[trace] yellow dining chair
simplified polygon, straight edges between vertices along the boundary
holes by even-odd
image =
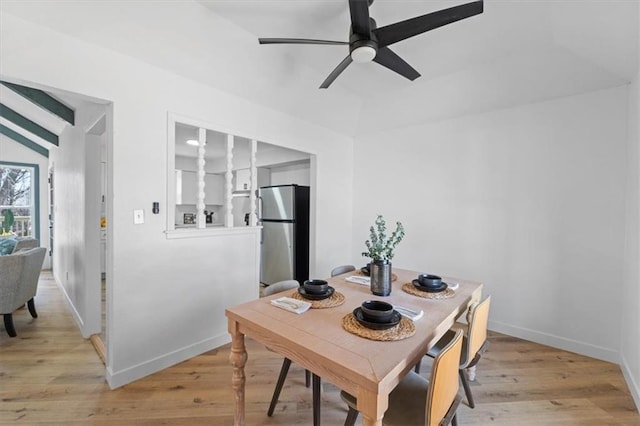
[[[390,394],[388,408],[384,415],[383,424],[391,426],[396,425],[401,426],[420,425],[431,426],[452,424],[457,426],[456,411],[461,399],[458,394],[459,386],[457,375],[458,367],[462,345],[462,331],[457,331],[434,359],[429,380],[412,371],[408,373]],[[349,412],[345,421],[345,426],[350,426],[354,425],[358,415],[357,406],[357,398],[343,391],[340,395],[349,407]]]
[[[285,357],[284,359],[268,411],[268,416],[272,416],[276,406],[289,369],[292,361]],[[313,386],[312,390],[314,426],[319,426],[320,422],[320,379],[318,375],[313,374]],[[263,296],[267,296],[287,290],[298,288],[300,284],[295,280],[287,280],[275,283],[268,286],[263,290]],[[305,369],[305,383],[306,387],[310,387],[311,377],[311,373]]]
[[[355,266],[351,265],[344,265],[333,268],[331,272],[331,277],[337,276],[347,272],[353,271],[356,269]]]
[[[464,334],[463,341],[463,347],[460,360],[459,371],[460,379],[463,385],[469,406],[474,409],[475,405],[468,380],[465,374],[466,370],[475,367],[488,347],[487,332],[487,328],[491,298],[489,295],[485,300],[478,304],[472,304],[467,314],[467,324],[457,323],[428,352],[426,356],[436,357],[441,349],[457,330],[462,330]],[[420,362],[415,366],[415,370],[418,374],[420,370]]]

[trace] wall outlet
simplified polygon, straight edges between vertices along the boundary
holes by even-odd
[[[144,222],[144,210],[134,210],[134,224],[143,224]]]

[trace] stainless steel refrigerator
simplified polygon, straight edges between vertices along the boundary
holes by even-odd
[[[301,284],[308,279],[309,269],[309,187],[296,185],[280,185],[259,188],[258,209],[259,223],[262,227],[261,244],[261,258],[260,279],[262,283],[269,285],[279,281],[295,279]]]

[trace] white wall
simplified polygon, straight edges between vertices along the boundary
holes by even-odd
[[[75,112],[75,126],[66,126],[59,138],[59,146],[50,149],[50,160],[54,175],[54,230],[53,267],[54,277],[64,293],[73,315],[80,328],[82,335],[87,338],[92,334],[100,333],[100,260],[99,241],[100,219],[100,143],[96,136],[87,137],[86,131],[105,111],[105,106],[83,103]]]
[[[354,248],[361,248],[376,214],[381,213],[390,221],[402,220],[406,229],[406,240],[400,244],[393,265],[449,276],[478,280],[485,284],[484,293],[493,297],[490,328],[512,335],[617,362],[620,342],[619,332],[623,263],[627,87],[615,89],[377,134],[357,142],[355,150],[354,219]]]
[[[257,295],[258,233],[251,229],[224,236],[183,239],[167,239],[165,232],[167,205],[167,115],[172,112],[214,124],[216,128],[314,154],[312,165],[312,221],[316,230],[311,237],[311,275],[326,276],[334,265],[343,263],[351,254],[351,245],[343,240],[351,231],[351,206],[334,209],[351,198],[352,164],[352,140],[332,132],[161,70],[139,61],[2,13],[0,17],[0,37],[3,41],[1,62],[4,76],[84,94],[113,102],[113,142],[108,148],[108,218],[107,275],[109,279],[107,325],[107,376],[111,386],[118,386],[209,349],[228,340],[224,308]],[[133,225],[133,209],[145,209],[145,224]],[[218,61],[230,63],[243,52],[231,50]],[[160,201],[160,215],[151,214],[150,209],[153,201]],[[81,243],[74,236],[67,241],[76,252]],[[166,7],[196,7],[190,3]]]
[[[271,185],[278,185],[295,184],[309,186],[310,184],[310,163],[302,163],[270,168],[271,174]]]
[[[34,164],[39,165],[39,185],[40,199],[39,212],[40,216],[39,225],[39,234],[40,246],[49,248],[49,236],[48,213],[49,206],[48,179],[48,168],[49,160],[45,157],[9,138],[4,135],[0,134],[0,161]],[[47,269],[51,268],[51,260],[48,249],[43,264],[43,269]]]
[[[640,138],[638,129],[640,121],[639,105],[640,101],[640,71],[629,88],[627,152],[627,167],[628,171],[626,193],[626,226],[624,282],[622,293],[621,349],[620,347],[621,367],[636,403],[636,407],[640,410],[640,225],[640,153]]]

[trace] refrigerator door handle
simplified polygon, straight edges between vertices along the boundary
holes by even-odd
[[[263,197],[259,196],[257,198],[257,220],[259,225],[262,221],[263,217],[263,205],[262,198]]]

